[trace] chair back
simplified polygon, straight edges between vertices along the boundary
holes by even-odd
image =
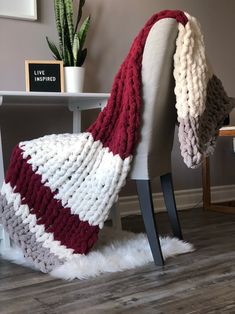
[[[173,145],[175,125],[177,119],[175,105],[173,66],[173,57],[176,47],[176,39],[178,32],[178,24],[175,19],[167,18],[159,21],[153,26],[147,38],[144,50],[142,62],[142,97],[143,101],[141,123],[140,141],[137,146],[134,157],[130,174],[130,179],[140,180],[151,179],[158,176],[171,172],[171,153]]]

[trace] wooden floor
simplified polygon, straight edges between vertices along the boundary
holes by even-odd
[[[235,215],[212,212],[204,212],[199,209],[180,212],[180,217],[185,240],[189,241],[197,247],[195,252],[167,260],[166,266],[163,268],[150,265],[130,271],[101,276],[97,279],[82,281],[75,280],[70,282],[54,279],[46,275],[0,260],[0,314],[20,313],[29,314],[53,314],[90,313],[94,314],[101,313],[129,313],[188,314],[199,313],[203,314],[222,313],[235,313]],[[136,216],[124,219],[123,224],[125,228],[134,231],[143,231],[141,217]],[[166,214],[157,214],[160,233],[166,233],[169,228]]]

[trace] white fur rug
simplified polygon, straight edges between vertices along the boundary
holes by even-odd
[[[53,270],[50,274],[55,277],[70,280],[77,278],[80,279],[85,279],[98,276],[103,273],[111,273],[131,269],[148,264],[153,261],[148,241],[145,234],[136,234],[125,231],[117,231],[114,229],[106,226],[101,232],[100,230],[99,240],[91,252],[87,255],[74,256],[71,260]],[[180,254],[194,251],[193,245],[177,239],[175,238],[165,237],[160,239],[164,259]],[[33,268],[32,264],[26,261],[20,249],[15,247],[1,252],[1,257],[21,265]]]

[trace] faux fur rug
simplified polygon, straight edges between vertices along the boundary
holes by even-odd
[[[110,227],[106,227],[99,233],[99,240],[92,251],[87,255],[76,256],[68,262],[63,265],[58,267],[49,274],[55,277],[70,280],[77,278],[80,279],[85,279],[98,276],[103,273],[111,273],[131,269],[148,264],[153,261],[148,241],[146,235],[142,233],[138,234],[125,231],[117,231]],[[175,238],[165,237],[160,239],[163,253],[164,259],[188,252],[192,252],[194,249],[192,245],[186,242],[177,239]],[[21,250],[15,247],[4,251],[1,253],[1,257],[21,265],[34,268],[29,262],[25,260]]]

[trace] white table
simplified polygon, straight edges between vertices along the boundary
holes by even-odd
[[[34,92],[12,91],[0,91],[0,106],[8,106],[15,105],[13,106],[29,105],[31,110],[34,105],[40,105],[45,107],[45,111],[48,105],[59,106],[67,106],[69,110],[73,112],[73,133],[79,133],[81,130],[81,111],[85,110],[98,108],[102,109],[105,105],[109,96],[109,93],[66,93]],[[4,173],[3,154],[1,134],[1,124],[0,126],[0,186],[2,185],[4,178]],[[5,248],[10,246],[8,235],[0,225],[0,250],[1,246]]]

